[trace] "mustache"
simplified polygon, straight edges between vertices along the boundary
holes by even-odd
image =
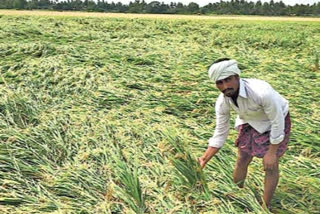
[[[228,88],[224,90],[221,92],[225,93],[230,90],[233,90],[233,88]]]

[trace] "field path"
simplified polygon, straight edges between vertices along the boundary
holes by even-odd
[[[218,20],[222,19],[233,20],[233,19],[240,20],[245,20],[276,21],[303,21],[320,22],[320,18],[308,17],[279,17],[273,16],[275,17],[261,16],[246,16],[232,15],[234,16],[226,15],[228,16],[220,15],[209,16],[203,15],[182,15],[160,14],[136,14],[114,13],[108,13],[86,12],[82,12],[78,11],[74,12],[66,11],[40,11],[36,10],[32,11],[14,10],[0,10],[0,15],[26,15],[49,16],[73,16],[96,17],[103,17],[126,18],[156,18],[171,19],[169,18],[178,19],[211,19]]]

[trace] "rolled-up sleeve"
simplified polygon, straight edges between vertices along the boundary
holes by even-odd
[[[229,131],[230,110],[230,106],[226,102],[223,95],[221,94],[218,98],[216,102],[215,108],[216,116],[216,125],[215,130],[213,135],[208,141],[209,146],[212,147],[221,148],[225,142],[227,138]]]
[[[284,131],[285,127],[285,120],[282,108],[280,102],[278,99],[279,96],[275,96],[276,91],[272,90],[268,90],[264,95],[262,98],[262,102],[264,110],[271,124],[270,141],[271,144],[278,144],[283,141],[285,135]]]

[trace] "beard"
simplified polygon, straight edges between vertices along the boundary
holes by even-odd
[[[227,88],[229,89],[224,89],[226,90],[222,91],[225,96],[230,97],[234,96],[234,95],[236,91],[232,88]]]

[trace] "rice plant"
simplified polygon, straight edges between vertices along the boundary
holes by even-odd
[[[37,103],[33,100],[27,97],[22,95],[22,92],[16,92],[8,90],[4,92],[5,96],[1,98],[0,109],[0,115],[4,121],[8,124],[8,126],[12,125],[16,126],[20,128],[25,128],[29,125],[34,126],[32,125],[37,125],[39,122],[37,116],[39,113],[38,106],[37,108]]]
[[[128,166],[123,158],[121,150],[117,150],[119,151],[120,158],[119,156],[113,156],[116,163],[116,167],[117,177],[119,177],[120,184],[118,187],[118,191],[120,192],[120,196],[126,203],[133,210],[137,213],[140,214],[144,213],[146,211],[145,196],[141,187],[138,175],[138,171],[136,167],[132,171]]]
[[[197,189],[203,192],[208,201],[210,196],[205,176],[200,166],[195,157],[194,158],[186,148],[184,144],[181,139],[176,134],[169,130],[164,133],[168,140],[168,144],[172,147],[170,150],[171,153],[170,160],[178,172],[178,176],[181,184],[186,186],[190,191]]]

